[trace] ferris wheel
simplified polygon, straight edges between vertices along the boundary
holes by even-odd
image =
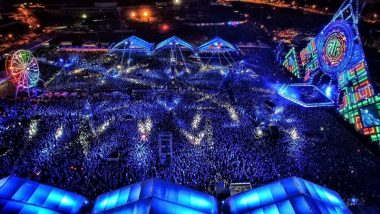
[[[12,53],[7,57],[6,62],[6,72],[8,77],[12,84],[16,85],[16,98],[18,93],[19,89],[23,90],[27,90],[29,96],[29,89],[37,85],[39,78],[39,68],[37,60],[30,51],[26,50],[19,50]]]

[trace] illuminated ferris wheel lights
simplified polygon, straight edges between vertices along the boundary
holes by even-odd
[[[37,85],[39,78],[39,69],[37,61],[33,56],[31,52],[26,50],[18,50],[7,57],[6,62],[6,72],[9,79],[13,84],[17,86],[16,96],[19,88],[24,89],[28,89]]]

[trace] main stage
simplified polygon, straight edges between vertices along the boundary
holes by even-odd
[[[316,86],[308,84],[291,84],[289,85],[284,85],[279,89],[278,94],[284,98],[305,107],[330,107],[334,106],[334,101],[328,97],[319,89]]]

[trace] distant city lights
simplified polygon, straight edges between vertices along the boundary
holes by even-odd
[[[130,10],[126,11],[125,16],[129,18],[130,19],[141,22],[146,22],[155,21],[155,18],[151,15],[153,15],[151,9],[147,7],[137,8],[139,9]]]

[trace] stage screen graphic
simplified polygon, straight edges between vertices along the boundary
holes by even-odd
[[[287,54],[286,53],[285,59],[283,63],[283,65],[286,69],[287,70],[291,73],[298,78],[302,77],[300,75],[299,67],[297,59],[297,57],[296,52],[294,48],[295,47],[291,48]]]
[[[362,117],[363,125],[365,128],[376,126],[380,126],[380,115],[376,105],[371,105],[360,109],[360,113]]]
[[[338,89],[332,95],[341,115],[355,127],[361,133],[368,136],[380,146],[380,117],[379,113],[380,105],[380,96],[376,94],[369,79],[368,68],[364,52],[358,27],[360,16],[359,12],[362,6],[357,0],[346,0],[336,13],[333,18],[315,38],[311,39],[307,46],[300,52],[301,63],[305,72],[303,79],[306,82],[314,85],[322,90],[329,87],[335,87]],[[326,76],[330,79],[326,82]]]
[[[317,52],[316,45],[314,37],[308,44],[306,48],[303,49],[300,53],[301,62],[303,67],[305,71],[304,80],[305,82],[309,82],[315,74],[318,68],[319,68],[319,64],[317,54]]]
[[[350,26],[346,21],[339,20],[331,22],[316,38],[316,44],[319,64],[322,71],[333,79],[336,79],[341,72],[344,72],[351,67],[356,60],[353,54],[354,51],[358,51],[354,43],[354,35]]]

